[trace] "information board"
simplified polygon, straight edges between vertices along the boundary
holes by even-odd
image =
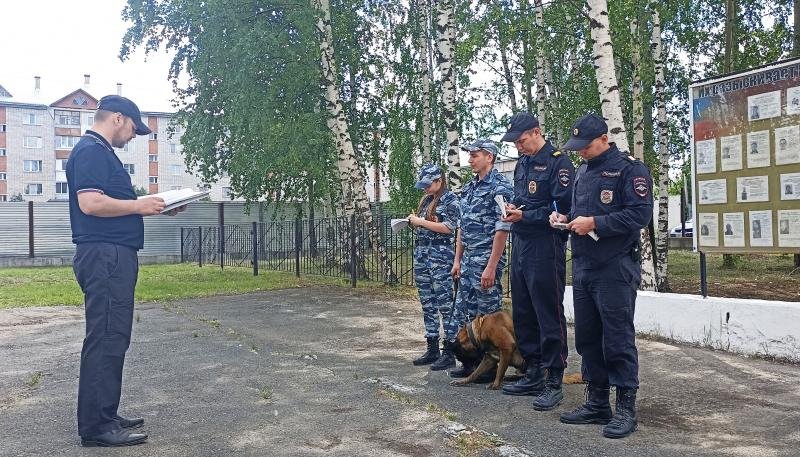
[[[690,87],[691,125],[694,240],[694,249],[704,252],[742,253],[768,252],[779,253],[800,253],[800,59],[793,59],[738,73],[693,83]]]

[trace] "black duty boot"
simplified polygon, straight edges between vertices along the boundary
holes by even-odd
[[[524,396],[529,395],[533,395],[538,396],[544,390],[545,384],[544,374],[539,365],[538,361],[527,363],[526,375],[513,384],[504,385],[501,392],[506,395]]]
[[[635,431],[637,426],[636,413],[635,406],[637,390],[629,388],[618,388],[616,390],[616,411],[608,424],[603,429],[603,436],[609,438],[613,439],[626,437]]]
[[[416,359],[412,361],[413,365],[417,366],[430,364],[436,361],[440,357],[440,353],[438,345],[438,337],[432,337],[430,338],[426,338],[427,342],[427,350],[423,355]]]
[[[456,366],[456,361],[455,356],[453,352],[450,347],[448,342],[445,342],[440,357],[430,366],[430,370],[435,371],[443,370]]]
[[[586,389],[586,397],[587,401],[582,405],[574,410],[560,415],[560,422],[567,424],[607,424],[610,420],[612,416],[612,412],[609,402],[609,387],[589,383]]]
[[[563,368],[549,368],[547,377],[545,381],[545,388],[533,402],[533,408],[538,411],[548,411],[554,409],[563,399],[562,385],[563,373]]]

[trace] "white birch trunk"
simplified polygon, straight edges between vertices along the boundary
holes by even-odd
[[[633,156],[640,161],[644,161],[644,108],[641,75],[641,50],[638,43],[640,34],[638,18],[634,16],[630,26],[632,41],[632,62],[634,69],[632,85],[633,119],[634,139]],[[642,276],[641,286],[643,290],[655,290],[658,282],[654,266],[654,251],[651,240],[649,229],[643,229],[640,233]]]
[[[327,125],[331,130],[337,151],[337,166],[342,192],[342,207],[347,218],[354,214],[365,223],[370,240],[380,260],[385,281],[393,279],[394,275],[378,230],[374,223],[370,209],[365,186],[366,181],[363,170],[359,166],[351,139],[337,84],[337,70],[334,54],[329,0],[312,0],[312,4],[319,12],[316,25],[320,38],[321,64],[322,76],[325,87],[326,108],[329,114]],[[359,253],[358,258],[363,260],[363,253]]]
[[[543,129],[547,127],[546,117],[547,115],[547,81],[549,70],[544,51],[544,33],[541,33],[544,29],[543,9],[542,0],[534,0],[535,22],[539,31],[539,37],[537,49],[536,74],[536,96],[537,116]]]
[[[656,285],[658,291],[665,292],[669,290],[668,273],[668,237],[669,233],[668,216],[669,166],[668,129],[665,92],[666,88],[664,62],[661,34],[660,13],[656,4],[652,2],[653,14],[653,27],[651,43],[655,70],[655,100],[657,107],[657,116],[659,163],[659,193],[656,244],[657,271],[656,277],[657,281]]]
[[[423,109],[422,122],[423,142],[421,150],[422,164],[432,163],[431,149],[432,147],[431,138],[431,116],[430,89],[431,71],[429,63],[430,48],[429,43],[429,7],[428,0],[417,0],[417,16],[419,31],[418,43],[419,61],[421,67],[422,99]]]
[[[512,113],[516,113],[518,110],[518,105],[517,103],[514,79],[510,67],[506,48],[508,44],[506,43],[503,28],[502,30],[503,25],[498,25],[498,43],[505,80],[507,88],[507,92]]]
[[[448,176],[448,184],[451,190],[457,191],[460,187],[459,135],[456,114],[456,98],[455,75],[453,66],[454,40],[454,25],[455,13],[453,0],[437,0],[437,34],[438,64],[439,72],[442,78],[443,114],[446,129]]]
[[[602,114],[608,124],[610,141],[615,142],[618,148],[623,151],[630,152],[623,117],[618,83],[615,68],[613,48],[610,33],[607,2],[603,0],[587,0],[591,35],[593,43],[594,64],[599,94],[601,101]]]

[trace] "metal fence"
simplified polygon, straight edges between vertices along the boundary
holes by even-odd
[[[345,218],[298,219],[290,221],[278,221],[259,223],[188,227],[181,228],[181,262],[191,262],[202,265],[232,266],[252,268],[253,274],[258,275],[261,269],[291,272],[298,276],[305,274],[318,275],[348,279],[354,287],[359,279],[408,286],[414,286],[413,265],[414,230],[403,230],[395,235],[391,230],[390,221],[392,216],[376,213],[372,229],[356,217]],[[502,278],[504,293],[507,297],[511,287],[507,264]],[[384,247],[385,263],[381,259],[377,248],[372,241],[373,237]],[[510,260],[510,237],[505,252]],[[370,229],[376,236],[371,237]]]

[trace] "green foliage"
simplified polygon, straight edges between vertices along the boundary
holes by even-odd
[[[138,196],[144,196],[149,194],[148,190],[143,187],[137,186],[133,186],[134,193]]]

